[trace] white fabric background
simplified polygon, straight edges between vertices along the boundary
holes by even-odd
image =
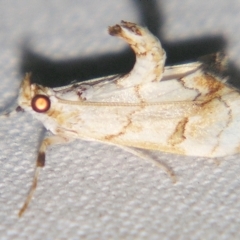
[[[93,142],[77,141],[70,144],[52,147],[47,153],[46,166],[41,173],[38,187],[29,208],[23,217],[19,220],[17,213],[23,202],[31,183],[37,148],[42,134],[42,126],[27,114],[18,114],[17,116],[0,120],[0,239],[240,239],[240,177],[240,162],[239,155],[218,159],[219,165],[214,160],[181,156],[162,153],[154,153],[159,160],[169,164],[178,176],[178,181],[174,186],[166,174],[159,169],[117,148]],[[126,46],[123,42],[107,35],[106,27],[117,23],[122,19],[140,23],[143,19],[139,5],[152,1],[156,3],[159,14],[159,33],[167,44],[182,42],[192,39],[199,39],[203,36],[212,37],[219,35],[224,37],[227,43],[226,51],[236,68],[240,70],[240,42],[239,34],[240,20],[239,16],[240,8],[240,0],[205,0],[201,1],[187,0],[158,1],[144,0],[99,1],[95,0],[69,1],[50,0],[46,1],[36,0],[0,1],[0,77],[1,81],[0,94],[0,110],[4,109],[16,98],[22,74],[19,67],[24,60],[21,53],[23,44],[30,44],[32,50],[44,58],[58,61],[111,53],[121,53]]]

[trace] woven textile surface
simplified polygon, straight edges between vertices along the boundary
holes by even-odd
[[[93,142],[78,140],[69,144],[54,146],[48,149],[45,168],[41,171],[39,183],[33,199],[25,214],[19,219],[17,214],[24,201],[31,183],[37,150],[44,133],[42,125],[28,114],[20,113],[12,117],[0,120],[0,239],[160,239],[240,239],[240,177],[240,155],[217,159],[197,158],[157,152],[149,153],[172,168],[179,179],[175,185],[162,170],[116,147]],[[59,85],[75,79],[81,80],[131,70],[134,59],[128,46],[122,41],[107,34],[107,27],[124,20],[130,21],[145,25],[161,39],[168,55],[168,64],[184,62],[206,54],[224,49],[229,57],[234,77],[230,80],[236,86],[240,84],[240,39],[239,35],[240,17],[240,0],[210,0],[196,1],[192,0],[172,1],[142,0],[100,1],[94,0],[70,1],[10,0],[0,2],[0,77],[1,81],[0,92],[0,111],[4,110],[14,102],[17,96],[20,82],[26,70],[35,73],[36,80],[45,84]]]

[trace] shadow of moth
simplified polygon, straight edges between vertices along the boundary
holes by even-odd
[[[212,71],[207,62],[197,62],[173,66],[165,66],[166,55],[158,39],[146,29],[133,23],[123,21],[119,24],[108,28],[110,35],[120,37],[128,43],[136,54],[136,62],[131,72],[125,75],[114,75],[73,84],[58,88],[50,88],[31,83],[31,74],[27,74],[21,83],[17,109],[31,113],[33,117],[42,122],[46,129],[53,133],[53,136],[47,137],[41,143],[37,159],[33,182],[25,202],[19,213],[20,217],[26,209],[36,188],[40,169],[45,165],[45,153],[48,146],[68,142],[74,139],[81,139],[91,141],[97,141],[118,146],[164,169],[175,182],[175,175],[169,168],[140,151],[140,149],[156,150],[192,156],[217,157],[238,153],[240,149],[240,136],[234,132],[240,128],[240,98],[239,91],[227,85],[222,77]],[[213,70],[219,71],[224,62],[220,54],[215,54],[215,60],[211,64]]]

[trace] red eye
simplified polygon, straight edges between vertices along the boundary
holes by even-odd
[[[31,105],[34,111],[41,113],[48,111],[51,105],[50,99],[47,96],[43,95],[36,95],[32,100]]]

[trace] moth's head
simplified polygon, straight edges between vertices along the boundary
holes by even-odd
[[[27,73],[24,78],[21,84],[20,89],[18,100],[18,104],[20,109],[27,111],[33,111],[41,113],[46,112],[50,109],[51,105],[49,93],[49,88],[33,83],[31,83],[31,74]]]

